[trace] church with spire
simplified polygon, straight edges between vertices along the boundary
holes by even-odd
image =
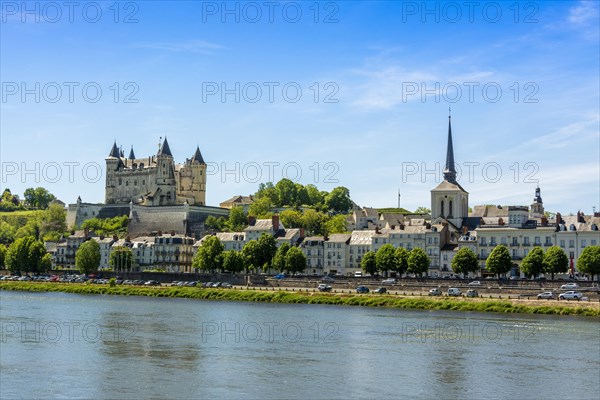
[[[116,140],[106,160],[105,204],[133,204],[149,206],[157,206],[187,204],[205,206],[206,184],[206,164],[198,146],[191,158],[187,159],[181,164],[175,164],[166,136],[164,140],[160,143],[156,154],[143,158],[136,158],[132,146],[128,157],[125,157],[123,149],[118,147]]]
[[[446,222],[451,224],[456,230],[460,230],[463,226],[463,222],[468,216],[469,193],[463,189],[461,185],[457,182],[453,146],[451,122],[451,117],[449,114],[448,121],[448,130],[446,160],[443,175],[443,180],[438,186],[431,190],[431,216],[433,223]]]

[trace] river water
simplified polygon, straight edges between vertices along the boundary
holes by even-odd
[[[600,327],[598,319],[591,318],[438,311],[420,311],[351,307],[223,302],[137,297],[97,296],[56,293],[26,293],[1,291],[0,296],[0,398],[91,398],[164,399],[229,398],[260,399],[283,398],[371,398],[476,399],[499,398],[526,399],[600,399]]]

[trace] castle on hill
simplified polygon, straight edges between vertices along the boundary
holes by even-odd
[[[175,164],[166,136],[156,155],[145,158],[136,158],[132,147],[128,157],[124,156],[123,150],[118,148],[116,140],[106,160],[105,204],[126,204],[130,203],[149,206],[160,206],[184,204],[193,205],[205,205],[206,185],[206,165],[198,146],[192,157],[188,159],[182,164]]]

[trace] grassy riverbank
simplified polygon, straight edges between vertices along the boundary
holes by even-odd
[[[593,303],[568,303],[568,305],[553,305],[523,304],[517,301],[505,300],[493,300],[458,298],[425,298],[383,295],[333,294],[329,293],[311,292],[264,291],[254,290],[222,289],[203,289],[191,287],[153,287],[119,286],[112,287],[105,285],[71,284],[27,282],[0,282],[0,290],[8,290],[38,292],[61,292],[83,294],[162,297],[233,301],[312,304],[382,307],[411,309],[434,310],[447,310],[489,312],[593,316],[600,316],[600,305]]]

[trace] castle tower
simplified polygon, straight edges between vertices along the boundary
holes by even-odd
[[[456,172],[454,158],[451,124],[451,117],[449,114],[447,141],[446,164],[443,172],[444,180],[435,188],[431,190],[431,207],[432,219],[442,218],[453,224],[457,228],[462,228],[463,218],[468,217],[468,192],[465,191],[456,180]]]
[[[156,179],[155,183],[157,188],[158,199],[155,197],[155,201],[155,205],[169,205],[176,204],[176,191],[175,166],[172,154],[166,136],[157,154],[156,161],[157,166]],[[157,199],[159,204],[156,204]]]
[[[541,191],[539,187],[540,186],[537,186],[535,192],[535,196],[533,202],[530,207],[530,217],[535,218],[541,218],[544,214],[544,209],[543,202],[541,196]]]
[[[187,202],[188,204],[205,205],[206,185],[206,170],[207,166],[200,151],[199,146],[197,148],[191,159],[187,159],[185,164],[178,170],[177,203]]]
[[[118,147],[115,141],[109,154],[106,160],[105,202],[106,204],[110,204],[115,203],[115,199],[117,198],[117,192],[118,182],[116,174],[122,164]]]

